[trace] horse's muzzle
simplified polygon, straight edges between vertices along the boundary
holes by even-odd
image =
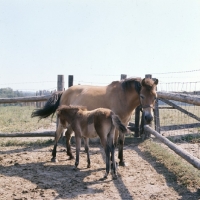
[[[149,124],[153,121],[153,117],[150,113],[146,113],[146,115],[144,112],[144,118],[145,124]]]

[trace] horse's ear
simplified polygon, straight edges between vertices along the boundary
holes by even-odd
[[[146,85],[145,80],[145,78],[143,78],[141,83],[143,87],[144,86]]]
[[[154,84],[157,85],[159,81],[157,80],[159,79],[154,79]]]
[[[57,115],[60,115],[61,110],[59,109],[57,109],[56,112]]]

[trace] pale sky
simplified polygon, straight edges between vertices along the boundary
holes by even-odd
[[[65,75],[65,85],[68,85],[68,75],[74,75],[74,84],[79,84],[105,85],[115,80],[119,80],[121,74],[127,74],[128,77],[143,77],[147,74],[151,74],[161,82],[169,82],[200,81],[200,0],[194,0],[106,0],[22,0],[0,0],[0,88],[10,87],[15,90],[34,91],[46,89],[55,90],[57,86],[57,74]],[[181,73],[171,73],[173,72],[183,72]]]

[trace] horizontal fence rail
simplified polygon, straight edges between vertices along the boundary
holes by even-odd
[[[46,95],[42,96],[36,96],[24,97],[8,98],[0,98],[0,104],[8,103],[12,103],[27,102],[35,102],[44,101],[48,100],[51,96],[52,95]]]
[[[178,93],[162,92],[157,92],[158,99],[159,98],[165,99],[178,101],[186,103],[195,105],[200,106],[200,96],[194,95],[182,94]]]
[[[200,96],[195,95],[181,94],[175,93],[163,92],[159,92],[158,90],[157,94],[158,98],[160,98],[165,99],[178,101],[186,103],[200,106]],[[35,102],[44,101],[48,100],[51,96],[52,95],[45,95],[43,96],[37,96],[25,97],[7,98],[0,98],[0,104],[9,103],[29,102]]]

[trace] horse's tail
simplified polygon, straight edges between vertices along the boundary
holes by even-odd
[[[123,133],[127,133],[127,128],[126,127],[121,121],[118,116],[113,113],[111,116],[112,117],[112,121],[114,125],[117,129]]]
[[[54,115],[54,114],[60,103],[60,99],[63,93],[64,92],[56,92],[58,93],[53,93],[52,95],[45,104],[43,108],[39,109],[36,109],[32,112],[31,117],[39,117],[39,120],[43,119],[41,118],[46,118],[50,116],[52,113],[52,119]]]

